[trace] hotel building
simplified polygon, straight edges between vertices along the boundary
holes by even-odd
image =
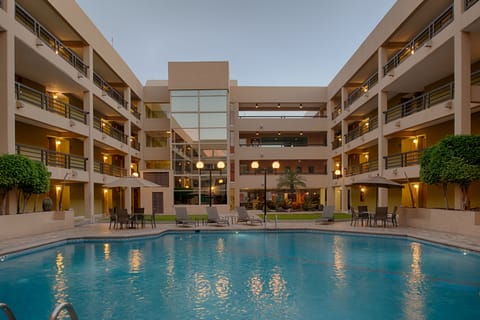
[[[373,188],[348,187],[360,179],[377,174],[404,184],[403,190],[379,190],[378,203],[431,208],[444,206],[440,188],[421,183],[419,179],[419,161],[424,150],[450,134],[480,134],[480,4],[478,0],[401,0],[396,3],[326,87],[267,87],[241,86],[229,78],[229,62],[168,62],[168,80],[149,80],[143,85],[128,66],[73,0],[1,0],[0,9],[0,153],[20,154],[44,162],[51,173],[51,188],[49,195],[57,205],[63,186],[63,209],[74,209],[76,215],[93,220],[93,216],[107,214],[110,207],[144,207],[145,211],[171,214],[175,205],[188,206],[191,213],[202,212],[210,201],[225,213],[240,205],[252,208],[262,208],[265,197],[269,206],[295,208],[334,204],[339,211],[361,203],[374,206],[377,196]],[[155,188],[104,188],[105,184],[134,173],[159,185]],[[306,187],[296,192],[277,187],[278,178],[289,169],[304,178]],[[461,208],[461,192],[451,187],[447,195],[456,208]],[[472,207],[480,207],[479,182],[471,190]],[[10,213],[15,201],[8,201]],[[252,169],[252,162],[259,164],[257,169]],[[276,160],[280,168],[271,167]]]

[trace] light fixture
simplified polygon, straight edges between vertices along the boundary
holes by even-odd
[[[301,109],[303,109],[303,104],[300,104],[299,107]]]
[[[416,190],[417,188],[418,190],[419,186],[418,184],[414,184],[413,186]]]
[[[61,145],[61,141],[60,140],[56,140],[55,142],[57,146]]]
[[[280,137],[281,133],[279,130],[277,134],[278,135],[279,135]]]
[[[255,107],[257,110],[259,108],[258,104],[256,104]]]
[[[258,130],[255,134],[257,137],[259,134]]]
[[[196,164],[196,168],[201,170],[202,169],[204,168],[204,163],[202,161],[198,161]]]
[[[105,163],[108,159],[108,157],[107,156],[103,156],[103,159]]]
[[[299,136],[304,136],[302,135],[304,134],[302,130],[299,134],[301,135]]]
[[[264,180],[264,222],[266,225],[267,209],[267,168],[263,168]],[[255,172],[259,167],[259,162],[257,161],[253,161],[251,164],[251,168],[255,169]],[[276,170],[276,169],[280,168],[280,164],[279,161],[274,161],[272,164],[272,168]]]
[[[139,173],[137,172],[133,172],[132,175],[134,177],[138,177],[139,175]]]
[[[414,138],[413,141],[414,144],[417,144],[418,143],[418,139],[416,138]]]
[[[104,194],[107,194],[108,192],[108,190],[107,189],[103,189]]]
[[[60,192],[59,191],[61,190],[61,186],[56,186],[56,191]]]
[[[280,103],[278,103],[277,107],[279,110],[280,106],[281,108]]]
[[[337,168],[334,172],[334,173],[336,176],[340,176],[341,174],[341,170]]]
[[[57,99],[58,97],[57,93],[53,93],[53,99]]]
[[[365,192],[365,187],[361,187],[360,191],[363,192]]]

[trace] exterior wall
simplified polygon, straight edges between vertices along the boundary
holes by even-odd
[[[399,208],[399,225],[405,227],[410,227],[430,230],[450,233],[461,234],[478,237],[480,233],[480,212],[466,211],[458,211],[434,209],[425,209]]]

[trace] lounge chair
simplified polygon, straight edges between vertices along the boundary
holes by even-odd
[[[207,216],[208,214],[207,220],[207,224],[210,223],[214,223],[217,225],[229,225],[229,221],[227,217],[224,217],[220,216],[216,207],[207,207]]]
[[[251,215],[249,215],[246,208],[244,207],[237,207],[236,211],[237,211],[238,216],[237,218],[237,222],[239,223],[243,222],[252,224],[255,223],[263,223],[263,220],[261,219],[257,216],[253,214]]]
[[[188,215],[186,207],[175,207],[175,213],[176,217],[175,219],[176,225],[187,226],[194,224],[196,223],[188,217]]]
[[[315,220],[315,223],[328,224],[333,223],[334,221],[334,212],[335,206],[331,205],[327,205],[329,206],[325,206],[321,217],[319,219]]]

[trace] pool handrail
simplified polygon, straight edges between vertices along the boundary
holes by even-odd
[[[8,305],[4,303],[0,303],[0,309],[3,310],[6,315],[8,319],[9,320],[16,320],[16,319],[12,311]]]
[[[49,318],[49,320],[57,320],[58,317],[63,309],[65,309],[69,315],[71,319],[72,320],[78,320],[78,317],[72,305],[73,304],[71,304],[67,302],[63,302],[55,307],[54,311],[52,313]]]

